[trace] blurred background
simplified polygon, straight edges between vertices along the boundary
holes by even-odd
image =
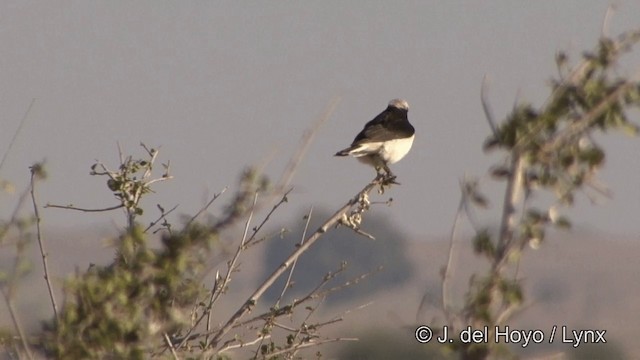
[[[355,274],[374,269],[383,262],[389,271],[343,299],[328,303],[327,307],[349,308],[373,298],[374,303],[343,330],[408,328],[404,340],[412,340],[411,325],[431,322],[436,310],[417,311],[425,294],[438,298],[438,270],[445,262],[448,235],[459,200],[459,178],[476,175],[492,204],[476,221],[495,227],[503,184],[490,181],[486,170],[501,159],[499,154],[483,154],[481,145],[489,132],[480,101],[481,83],[487,77],[487,95],[495,116],[501,120],[517,101],[541,105],[549,92],[548,80],[557,75],[553,56],[564,50],[574,62],[595,46],[603,31],[612,36],[640,27],[640,2],[617,1],[603,30],[605,14],[610,2],[589,0],[527,2],[497,1],[246,2],[224,1],[163,2],[4,1],[0,3],[0,109],[0,152],[5,158],[0,171],[0,179],[13,184],[0,193],[0,219],[9,219],[22,189],[28,185],[30,164],[45,159],[49,178],[38,187],[40,202],[96,208],[117,204],[102,179],[87,176],[96,159],[114,167],[118,165],[118,143],[125,153],[144,154],[140,142],[160,149],[160,162],[170,160],[174,180],[159,184],[146,205],[180,206],[168,219],[179,224],[181,214],[193,214],[226,185],[232,190],[241,171],[248,165],[263,166],[267,174],[277,181],[304,133],[336,100],[335,109],[315,134],[314,141],[296,173],[288,205],[281,210],[277,222],[294,230],[297,242],[304,214],[312,204],[327,215],[374,177],[374,171],[352,159],[334,158],[333,153],[349,144],[364,124],[384,109],[391,98],[405,98],[410,104],[409,118],[418,133],[411,153],[392,167],[401,183],[378,200],[394,197],[391,206],[377,206],[362,228],[378,236],[374,246],[361,236],[352,239],[357,245],[336,244],[309,256],[336,260],[319,264],[333,269],[345,256]],[[624,354],[640,354],[633,331],[640,331],[638,309],[640,294],[637,263],[640,202],[640,141],[618,134],[598,140],[608,154],[600,180],[611,189],[611,198],[598,198],[596,205],[584,196],[568,213],[574,224],[573,232],[553,234],[540,250],[527,255],[525,289],[533,302],[515,323],[521,328],[549,328],[554,324],[608,330],[606,339]],[[46,208],[41,213],[48,236],[51,263],[58,282],[77,267],[108,261],[112,256],[103,240],[126,225],[122,213],[88,214]],[[19,305],[33,328],[50,315],[37,261],[31,281],[20,290],[35,295]],[[639,49],[617,65],[620,76],[638,76],[640,69]],[[464,250],[460,255],[464,269],[457,273],[460,292],[478,265]],[[279,261],[267,252],[253,261],[257,282],[264,267]],[[565,348],[529,348],[530,354],[569,350]],[[0,324],[10,324],[1,304]],[[11,253],[0,253],[0,261],[9,262]]]

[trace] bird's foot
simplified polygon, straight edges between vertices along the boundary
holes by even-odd
[[[396,181],[397,178],[398,177],[391,173],[387,173],[389,174],[384,174],[381,180],[381,183],[388,186],[393,184],[394,185],[400,185],[400,183]]]
[[[389,172],[381,172],[379,171],[377,175],[376,180],[378,183],[380,187],[378,191],[379,194],[384,194],[385,191],[385,187],[389,187],[392,185],[400,185],[400,183],[396,181],[396,177],[393,173]]]
[[[398,182],[396,180],[397,177],[395,175],[391,175],[386,179],[389,184],[400,185],[402,184]]]

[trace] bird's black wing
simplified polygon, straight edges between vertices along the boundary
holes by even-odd
[[[413,126],[408,122],[406,112],[399,110],[388,108],[366,124],[363,130],[357,135],[352,144],[353,145],[370,142],[381,142],[388,141],[400,138],[404,138],[412,136],[415,132]]]

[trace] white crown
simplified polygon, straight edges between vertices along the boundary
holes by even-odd
[[[390,101],[388,105],[399,109],[409,110],[409,107],[408,102],[402,99],[394,99]]]

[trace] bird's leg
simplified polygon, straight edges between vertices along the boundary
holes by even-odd
[[[385,180],[384,178],[385,182],[386,182],[390,184],[395,184],[400,185],[400,183],[396,182],[396,177],[392,172],[389,167],[385,164],[384,163],[383,167],[386,173]]]
[[[382,166],[376,165],[375,164],[376,173],[377,173],[376,177],[374,181],[378,182],[380,184],[380,188],[379,192],[382,193],[384,192],[384,187],[387,182],[387,179],[388,175],[384,170]]]

